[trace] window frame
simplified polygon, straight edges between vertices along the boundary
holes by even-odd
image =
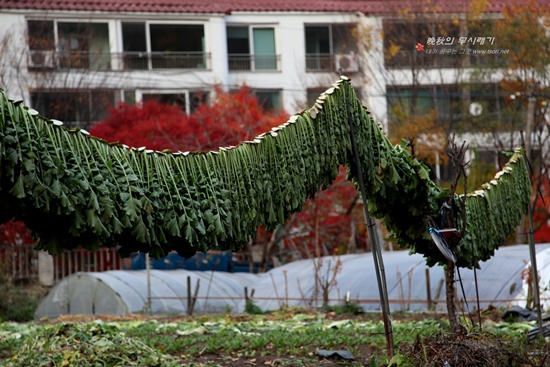
[[[144,52],[147,58],[147,63],[145,68],[129,68],[123,67],[124,70],[143,70],[150,71],[182,69],[199,70],[210,70],[210,59],[208,26],[206,28],[206,21],[198,20],[188,20],[182,21],[166,20],[168,21],[154,20],[125,19],[120,21],[118,28],[119,41],[122,48],[121,53],[124,54],[133,52],[124,50],[124,35],[123,28],[124,24],[142,24],[145,29],[145,48]],[[152,50],[151,27],[156,25],[193,26],[202,26],[203,35],[202,46],[202,51],[200,51],[204,60],[204,68],[188,68],[166,67],[155,67],[153,60],[155,52],[161,54],[162,52]],[[189,51],[190,53],[196,51]]]
[[[207,90],[180,89],[141,89],[139,88],[132,91],[130,90],[124,90],[124,94],[123,98],[126,99],[126,93],[134,93],[135,103],[141,103],[144,101],[143,96],[149,94],[153,94],[157,95],[161,94],[172,95],[185,95],[185,112],[188,116],[193,112],[192,107],[193,109],[192,96],[193,94],[201,92],[206,95],[206,102],[204,103],[209,103],[210,96],[211,92]]]
[[[228,28],[247,28],[249,52],[249,54],[245,54],[231,53],[227,52],[229,68],[229,71],[238,72],[281,72],[280,61],[280,54],[278,54],[280,47],[278,35],[278,24],[274,23],[256,24],[251,24],[231,23],[226,25],[226,32]],[[274,52],[273,56],[275,64],[275,68],[271,69],[257,69],[256,51],[254,45],[254,29],[273,29],[273,38]],[[249,62],[251,67],[245,68],[231,68],[231,57],[232,55],[243,58],[246,58],[245,63]],[[226,42],[228,46],[229,39],[226,35]]]
[[[283,105],[284,107],[283,98],[283,91],[282,89],[270,88],[251,88],[251,91],[254,96],[254,97],[258,99],[258,103],[267,111],[270,112],[279,112],[283,111]],[[262,102],[258,96],[258,93],[262,94],[263,93],[273,93],[271,94],[277,93],[278,95],[279,102],[279,106],[274,106],[270,109],[266,109]]]
[[[353,54],[357,55],[359,52],[359,48],[357,42],[354,42],[355,46],[345,51],[337,50],[338,46],[337,41],[348,37],[342,37],[341,31],[335,29],[335,28],[348,31],[357,27],[357,23],[351,22],[344,22],[342,23],[304,23],[304,28],[303,32],[305,49],[305,58],[306,72],[336,72],[338,68],[338,55],[349,55]],[[311,53],[307,52],[308,45],[307,28],[313,28],[328,27],[328,44],[329,53]]]
[[[38,108],[48,114],[50,118],[54,118],[62,120],[65,126],[70,127],[79,127],[84,129],[88,129],[96,123],[100,121],[108,115],[109,108],[115,106],[121,100],[120,96],[119,89],[115,88],[63,88],[59,89],[39,89],[31,91],[30,95],[32,108]],[[66,104],[67,100],[71,101],[78,97],[78,94],[82,95],[86,100],[85,104],[88,106],[86,107],[87,120],[72,120],[62,116],[49,113],[45,105],[40,109],[38,105],[54,100],[62,104]],[[111,98],[111,103],[98,107],[96,98],[102,94],[106,95]],[[42,99],[46,95],[56,95],[57,98],[47,100],[37,101],[35,96]],[[100,108],[104,109],[100,112],[105,116],[96,120],[94,118]],[[72,108],[77,108],[80,106],[68,104]]]
[[[109,68],[99,70],[113,70],[115,63],[114,56],[112,50],[111,28],[110,21],[106,19],[87,19],[84,23],[82,19],[74,18],[54,18],[50,19],[46,17],[42,18],[30,17],[25,18],[27,33],[29,29],[29,22],[53,22],[53,38],[54,42],[53,49],[49,50],[40,50],[31,48],[31,42],[29,42],[29,37],[27,34],[26,44],[26,48],[29,55],[36,51],[47,52],[54,52],[53,61],[53,69],[67,69],[61,66],[61,59],[65,53],[61,50],[60,46],[59,23],[76,24],[101,24],[105,25],[107,29],[108,49],[108,56]],[[91,69],[88,63],[88,67],[81,69],[86,70]],[[84,51],[89,54],[90,53],[89,49]]]

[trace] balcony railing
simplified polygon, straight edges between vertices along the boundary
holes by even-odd
[[[197,69],[210,70],[210,54],[202,52],[153,52],[149,53],[143,52],[126,52],[122,54],[124,69],[135,70],[166,69]]]
[[[503,66],[503,57],[496,54],[477,54],[467,53],[463,50],[452,50],[448,53],[440,53],[434,54],[423,52],[415,51],[399,51],[392,57],[387,56],[385,64],[387,69],[402,69],[415,67],[418,68],[458,68],[480,66],[485,67],[491,65]],[[465,63],[467,57],[469,63]]]
[[[36,71],[47,71],[71,69],[98,70],[129,70],[174,69],[200,69],[205,70],[210,69],[210,54],[202,52],[151,52],[95,53],[83,51],[61,52],[56,52],[52,50],[38,51],[32,50],[29,54],[28,62],[29,70]]]
[[[280,55],[269,54],[267,55],[234,54],[233,54],[228,55],[229,70],[234,71],[280,71]]]
[[[336,71],[335,54],[306,54],[306,71],[311,72],[319,71],[330,72]]]
[[[412,51],[399,51],[392,57],[386,54],[386,68],[395,69],[416,67],[417,68],[457,68],[461,65],[462,55],[444,54],[429,54],[424,52]]]

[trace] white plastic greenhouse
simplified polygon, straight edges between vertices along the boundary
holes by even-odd
[[[65,278],[52,288],[48,294],[40,303],[35,313],[35,321],[44,318],[52,318],[68,314],[93,315],[124,315],[148,311],[148,295],[147,272],[143,270],[137,271],[115,271],[76,273]],[[187,278],[190,277],[193,294],[199,280],[199,284],[195,309],[200,313],[242,312],[244,308],[243,290],[245,286],[249,286],[260,277],[254,274],[247,274],[177,270],[150,270],[150,310],[152,314],[179,314],[187,312]]]
[[[332,304],[342,303],[349,291],[350,301],[358,303],[366,310],[380,310],[378,288],[371,254],[360,254],[292,262],[259,275],[254,274],[179,270],[152,270],[150,279],[151,313],[157,314],[187,313],[187,278],[190,277],[193,293],[198,279],[200,284],[194,311],[198,313],[244,312],[244,288],[254,289],[254,301],[263,310],[277,310],[283,305],[314,307],[322,304],[321,289],[317,290],[317,301],[315,283],[316,273],[323,284],[330,279],[338,263],[334,284],[329,287],[329,299]],[[52,318],[65,314],[98,315],[102,314],[121,315],[146,311],[148,305],[147,276],[146,270],[132,271],[111,271],[99,273],[78,273],[67,277],[57,284],[41,302],[35,314],[36,321],[45,317]],[[445,291],[443,283],[444,276],[442,267],[426,268],[424,257],[417,255],[410,255],[405,251],[394,251],[383,254],[391,310],[423,311],[427,309],[427,269],[429,273],[431,300],[439,300],[435,305],[437,310],[445,310]],[[521,273],[529,263],[528,245],[505,247],[500,248],[491,259],[481,264],[481,269],[477,271],[481,307],[515,305],[524,306],[528,287],[522,282]],[[546,290],[541,294],[547,309],[550,304],[550,244],[537,244],[536,249],[541,288]],[[475,306],[475,292],[473,270],[461,269],[465,293],[471,309]],[[463,299],[462,292],[458,286],[458,298]]]
[[[436,305],[437,310],[446,310],[445,300],[444,271],[442,267],[436,266],[429,268],[425,265],[425,259],[420,255],[410,255],[405,251],[383,252],[384,262],[390,308],[394,310],[422,311],[427,309],[427,280],[426,269],[429,269],[429,277],[431,300],[439,299]],[[521,304],[520,300],[526,299],[527,285],[523,284],[521,273],[530,262],[528,245],[501,247],[490,260],[483,262],[477,272],[480,303],[480,308],[512,304]],[[291,305],[307,306],[311,304],[315,289],[313,260],[295,262],[272,270],[255,284],[257,304],[263,309],[278,309],[287,297]],[[371,254],[340,256],[341,265],[335,279],[335,285],[330,289],[329,298],[334,303],[342,303],[349,291],[350,300],[362,305],[365,310],[379,310],[380,306],[376,275]],[[541,288],[548,290],[540,297],[549,298],[548,286],[550,281],[550,244],[536,244],[538,269],[541,277]],[[471,308],[475,306],[476,293],[473,270],[461,269],[460,273],[464,287],[464,292]],[[338,260],[335,256],[323,259],[318,271],[321,281],[329,279]],[[457,283],[458,298],[463,300],[462,291]],[[277,299],[263,300],[274,295],[278,295]],[[546,306],[550,305],[550,299],[546,299]],[[318,305],[322,302],[319,295]]]

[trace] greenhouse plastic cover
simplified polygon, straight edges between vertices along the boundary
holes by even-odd
[[[147,272],[145,270],[131,271],[117,271],[76,273],[65,278],[52,288],[48,294],[40,303],[35,313],[35,321],[44,318],[53,318],[66,314],[95,315],[117,315],[121,316],[133,313],[147,312],[148,302]],[[187,313],[187,278],[190,277],[191,291],[193,295],[199,281],[195,310],[200,313],[244,312],[243,290],[260,277],[254,274],[235,274],[229,273],[180,270],[150,270],[151,314],[176,314]]]
[[[366,310],[380,310],[379,292],[371,253],[297,261],[273,269],[264,274],[230,273],[214,271],[150,270],[151,314],[176,314],[187,313],[187,277],[191,279],[191,293],[195,292],[196,285],[199,280],[198,298],[195,305],[195,313],[243,312],[245,304],[243,288],[248,287],[248,295],[254,290],[253,301],[263,310],[276,310],[286,304],[292,306],[319,307],[322,303],[321,289],[315,286],[317,277],[322,284],[335,280],[328,287],[330,304],[342,304],[348,294],[350,302],[358,303]],[[147,311],[147,272],[143,270],[78,273],[66,277],[55,286],[41,302],[35,314],[35,319],[52,318],[65,314],[101,315],[122,315]],[[436,309],[442,311],[446,309],[445,300],[444,272],[441,266],[426,267],[424,258],[420,255],[411,255],[404,251],[383,252],[383,260],[391,310],[425,311],[427,307],[427,282],[426,269],[429,269],[430,292],[432,300],[437,300]],[[477,271],[480,305],[482,309],[490,306],[524,305],[528,286],[522,281],[521,273],[530,262],[528,245],[500,247],[491,259],[480,264],[481,268]],[[550,259],[550,244],[537,244],[537,263],[545,308],[549,307]],[[460,273],[470,311],[475,307],[476,295],[473,270],[461,269]],[[457,293],[459,300],[463,299],[461,288],[457,282]]]

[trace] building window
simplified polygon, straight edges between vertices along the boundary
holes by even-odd
[[[322,93],[326,91],[326,88],[311,88],[307,90],[307,108],[312,107],[316,102],[316,101]]]
[[[404,116],[412,114],[419,116],[437,110],[437,122],[458,133],[469,132],[494,132],[517,131],[524,125],[525,107],[523,101],[510,99],[510,91],[506,92],[499,84],[467,84],[465,85],[447,85],[392,87],[387,86],[386,91],[388,110],[388,117],[390,125]]]
[[[127,90],[125,93],[125,99],[129,100],[140,101],[154,100],[160,103],[164,104],[177,106],[179,107],[188,114],[193,113],[200,105],[209,103],[209,93],[204,91],[170,90],[139,90],[135,92],[134,97]]]
[[[427,68],[431,67],[448,68],[455,68],[461,65],[461,55],[457,54],[452,54],[452,50],[457,48],[460,33],[458,24],[451,21],[434,21],[427,19],[418,19],[413,21],[393,20],[387,20],[383,22],[384,42],[384,59],[386,68]],[[443,38],[446,40],[440,45],[428,45],[428,38]],[[449,49],[451,52],[442,54],[433,54],[426,51],[434,48]],[[414,48],[417,43],[421,44],[425,47],[425,51],[419,51]]]
[[[115,91],[109,90],[50,90],[48,91],[35,91],[31,93],[32,106],[44,115],[64,122],[65,126],[70,127],[80,127],[88,130],[93,124],[102,120],[107,116],[109,107],[116,105],[116,95]]]
[[[209,56],[205,51],[205,33],[203,24],[163,24],[135,22],[124,22],[122,26],[122,33],[124,53],[124,68],[133,70],[164,69],[209,69]]]
[[[82,69],[105,70],[110,69],[110,57],[108,23],[62,23],[57,23],[58,33],[58,48],[60,67],[66,69],[73,69],[78,68]]]
[[[311,72],[313,71],[334,72],[341,68],[348,73],[359,71],[359,65],[357,57],[357,44],[353,35],[354,25],[307,25],[305,28],[306,52],[306,70]]]
[[[461,24],[453,20],[436,20],[427,18],[417,19],[411,21],[397,20],[387,20],[383,21],[384,41],[384,58],[386,68],[398,69],[403,68],[455,68],[475,66],[504,65],[507,58],[497,54],[471,53],[471,50],[487,48],[487,42],[485,45],[471,41],[472,38],[483,37],[493,34],[495,21],[488,19],[480,21],[468,22],[461,21],[463,26],[461,31]],[[425,50],[416,50],[415,46],[419,43],[423,46]]]
[[[30,20],[28,22],[29,70],[54,69],[82,69],[107,70],[111,68],[111,57],[110,53],[108,23],[85,23]],[[54,39],[57,33],[57,45]]]
[[[271,71],[279,69],[278,64],[279,58],[276,53],[275,36],[275,30],[273,27],[257,26],[229,26],[227,29],[227,41],[229,70],[240,71]]]
[[[437,116],[438,120],[447,122],[459,113],[457,110],[460,97],[459,93],[455,86],[437,85],[439,86],[425,86],[387,87],[387,92],[388,118],[390,123],[401,115],[406,114],[414,114],[419,115],[428,113],[433,110],[437,110]]]
[[[51,21],[36,21],[28,20],[28,33],[29,57],[28,61],[29,69],[33,70],[48,69],[53,69],[55,60],[55,50],[54,23]]]
[[[256,97],[260,105],[267,111],[282,111],[281,90],[265,90],[257,89],[252,92]]]

